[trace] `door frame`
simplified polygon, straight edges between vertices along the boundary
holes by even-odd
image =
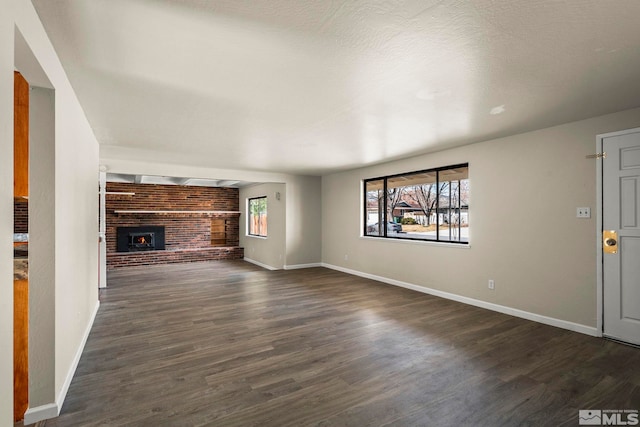
[[[597,336],[603,337],[604,333],[603,326],[604,306],[604,271],[603,264],[604,260],[603,253],[602,235],[603,227],[603,159],[596,159],[596,210],[597,214],[596,227],[596,249],[597,253],[596,264],[597,269],[596,274],[597,278],[596,321]],[[596,153],[600,153],[604,152],[604,139],[611,137],[640,132],[640,127],[637,127],[619,131],[600,134],[596,136]]]

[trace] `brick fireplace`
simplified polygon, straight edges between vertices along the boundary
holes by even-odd
[[[118,183],[107,183],[106,208],[106,228],[107,268],[111,269],[132,266],[244,258],[243,248],[239,247],[239,191],[235,188],[201,187],[168,185]],[[161,229],[164,248],[151,247],[150,238],[155,241]],[[125,251],[122,241],[124,232],[127,232],[125,245],[133,245],[133,250],[128,246]],[[118,243],[119,228],[121,237]]]

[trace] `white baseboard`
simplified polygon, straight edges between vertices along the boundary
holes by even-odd
[[[244,261],[245,261],[261,267],[272,271],[279,270],[279,269],[268,265],[246,257],[245,256]]]
[[[309,263],[307,264],[286,265],[285,264],[284,269],[287,270],[304,269],[308,268],[321,267],[323,266],[322,263]]]
[[[33,408],[28,408],[24,416],[24,426],[29,425],[47,419],[56,418],[59,414],[60,410],[57,404],[52,403],[43,405]]]
[[[81,343],[77,350],[62,387],[56,398],[56,402],[43,405],[32,408],[28,408],[24,417],[24,425],[33,424],[40,421],[56,417],[58,416],[61,410],[70,385],[78,365],[97,314],[100,304],[99,300],[97,300],[95,306],[85,330]]]
[[[497,304],[458,295],[401,281],[358,271],[326,263],[322,263],[323,267],[362,277],[405,288],[420,292],[471,305],[529,320],[548,325],[592,336],[600,336],[596,327],[592,327],[563,320],[549,317]]]
[[[80,345],[77,350],[62,387],[56,399],[56,403],[60,409],[61,409],[70,385],[80,360],[88,338],[100,306],[100,301],[97,300],[87,325]]]
[[[287,270],[303,269],[317,267],[321,267],[324,265],[321,263],[310,263],[306,264],[284,265],[282,269]],[[273,271],[280,270],[280,268],[277,268],[257,261],[246,257],[243,260],[248,262],[269,270]]]

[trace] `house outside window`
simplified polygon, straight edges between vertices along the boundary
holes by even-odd
[[[248,234],[252,236],[267,237],[267,196],[252,198],[248,199]]]
[[[468,175],[469,169],[468,164],[457,165],[364,180],[364,236],[414,240],[421,240],[454,243],[469,243],[469,200],[470,192]]]

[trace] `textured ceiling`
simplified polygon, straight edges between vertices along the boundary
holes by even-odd
[[[322,0],[218,1],[188,0],[32,0],[40,16],[99,141],[103,158],[132,159],[234,169],[320,174],[517,133],[640,106],[640,1],[571,0],[439,1],[417,0],[340,1]]]

